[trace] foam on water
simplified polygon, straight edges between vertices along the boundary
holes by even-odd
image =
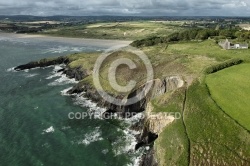
[[[25,77],[28,78],[34,77],[38,75],[39,74],[35,73],[33,74],[25,74]]]
[[[132,125],[138,122],[144,118],[145,117],[145,113],[144,112],[140,112],[142,113],[139,113],[129,118],[124,119],[124,122],[131,126]]]
[[[71,88],[72,90],[72,87],[68,87],[70,88],[67,88],[61,91],[61,95],[66,96],[71,96],[71,95],[67,93]]]
[[[60,77],[62,74],[62,72],[57,72],[59,73],[54,73],[46,78],[47,79],[51,79],[56,77]]]
[[[70,126],[64,126],[60,129],[65,130],[67,130],[71,128]]]
[[[62,85],[71,84],[75,84],[79,82],[80,81],[76,81],[73,77],[73,79],[68,78],[66,74],[63,74],[63,72],[57,72],[62,69],[64,68],[61,66],[65,66],[63,65],[57,65],[53,66],[54,68],[52,72],[52,75],[49,76],[45,79],[51,79],[56,77],[60,77],[47,85],[52,86]]]
[[[74,79],[70,79],[65,75],[67,74],[58,73],[60,74],[60,78],[59,78],[48,84],[50,86],[64,85],[69,84],[75,84],[79,82]]]
[[[131,159],[131,163],[127,165],[139,166],[143,153],[144,149],[146,148],[140,148],[139,150],[135,151],[135,147],[137,143],[136,137],[135,136],[139,134],[141,132],[128,129],[125,130],[122,130],[123,134],[122,135],[118,140],[112,143],[112,150],[115,155],[116,156],[124,154],[129,154],[129,155]],[[97,103],[92,102],[92,101],[85,97],[84,96],[84,92],[80,94],[75,94],[71,95],[67,93],[72,87],[70,87],[61,91],[61,94],[64,95],[69,96],[73,96],[74,98],[73,97],[74,104],[78,105],[85,108],[90,108],[87,110],[94,114],[94,116],[99,116],[94,118],[102,119],[101,115],[106,111],[106,110],[107,109],[98,107]],[[77,145],[83,144],[87,146],[88,145],[94,142],[103,140],[102,136],[101,138],[102,133],[99,127],[97,127],[91,132],[84,135],[84,138],[76,141],[72,141],[73,144],[79,144]],[[74,79],[70,79],[66,77],[67,76],[61,73],[63,72],[56,72],[61,69],[63,68],[60,66],[55,66],[51,76],[50,76],[45,79],[51,79],[57,77],[61,77],[49,84],[51,86],[62,85],[70,83],[78,83]],[[144,117],[144,113],[140,113],[130,118],[124,119],[120,119],[121,123],[124,123],[129,126],[133,125]],[[106,155],[109,151],[105,149],[101,152]],[[62,128],[62,130],[66,130],[68,128]],[[121,131],[121,129],[117,129]]]
[[[122,130],[124,134],[122,137],[112,144],[113,150],[113,151],[117,157],[117,155],[126,154],[130,154],[131,159],[131,163],[127,165],[130,166],[139,166],[144,152],[145,152],[146,148],[144,147],[141,148],[136,151],[135,148],[136,144],[138,143],[136,137],[136,135],[140,134],[140,131],[131,130],[130,128],[131,126],[135,124],[144,118],[144,113],[139,113],[134,116],[130,118],[122,119],[122,123],[123,122],[130,127],[126,128],[128,129]],[[122,129],[118,129],[118,131],[120,130]]]
[[[137,143],[136,139],[132,133],[128,130],[123,130],[124,135],[119,138],[116,142],[112,143],[113,150],[116,156],[123,154],[132,153],[135,151],[135,146]]]
[[[55,130],[53,126],[52,126],[48,128],[43,130],[42,134],[49,133],[53,133]]]
[[[84,97],[84,93],[79,94],[75,95],[74,104],[78,105],[85,108],[90,108],[88,109],[89,113],[90,113],[95,117],[93,118],[102,119],[102,114],[107,110],[104,108],[98,107],[97,103],[95,103],[88,99]]]
[[[103,140],[103,137],[102,139],[101,134],[102,134],[99,127],[96,127],[94,131],[91,132],[84,135],[84,139],[80,140],[75,143],[80,144],[88,145],[94,142]]]
[[[141,133],[138,131],[132,130],[128,127],[125,131],[117,127],[117,131],[121,131],[124,133],[123,134],[117,141],[112,143],[112,148],[115,155],[116,156],[124,154],[129,154],[131,158],[131,163],[128,165],[135,166],[139,166],[143,153],[144,149],[146,148],[140,148],[139,150],[135,151],[135,147],[137,143],[136,136],[137,135]],[[84,92],[80,94],[75,94],[74,104],[80,105],[81,106],[85,108],[90,108],[89,111],[93,111],[97,117],[96,118],[102,119],[101,115],[106,111],[106,109],[98,107],[97,104],[88,99],[84,97]],[[127,126],[131,126],[139,121],[144,117],[144,113],[139,113],[134,116],[130,118],[125,119],[121,118],[118,118],[121,122],[126,124]],[[97,133],[95,130],[92,134],[92,138],[95,138],[92,140],[94,140],[98,139],[101,133]],[[87,145],[87,144],[91,143],[88,138],[80,141],[80,143]],[[65,93],[70,89],[68,88],[62,91]],[[109,152],[103,151],[104,152],[108,153]]]
[[[122,131],[124,135],[120,137],[117,141],[112,143],[112,149],[115,155],[116,156],[124,154],[130,154],[131,159],[131,163],[128,164],[128,166],[139,166],[142,158],[143,152],[146,149],[142,148],[138,150],[136,151],[135,152],[135,147],[137,143],[136,137],[135,136],[141,132],[132,130],[129,129],[123,130],[117,127],[117,131]],[[94,103],[83,96],[85,94],[83,93],[81,94],[75,95],[75,101],[74,103],[83,107],[92,108],[89,110],[93,111],[97,111],[101,114],[96,114],[97,116],[100,115],[106,111],[106,109],[98,107],[96,103]],[[99,141],[104,139],[101,136],[101,131],[99,131],[99,127],[94,130],[94,131],[90,133],[85,135],[85,139],[77,141],[77,144],[83,144],[88,145],[93,142]],[[130,125],[131,125],[139,121],[143,117],[143,113],[140,113],[135,116],[125,120],[126,119],[121,119],[121,122],[122,121]],[[109,151],[105,149],[101,152],[106,155]],[[64,92],[69,90],[69,88],[68,88],[64,90]]]
[[[104,154],[106,154],[110,151],[107,149],[106,149],[102,150],[103,155]]]
[[[60,70],[64,68],[62,66],[64,65],[56,65],[55,64],[54,69],[53,71],[58,72],[56,71]]]
[[[136,151],[135,148],[137,142],[134,131],[133,130],[125,129],[127,130],[123,130],[124,135],[119,138],[116,142],[112,143],[112,148],[115,155],[116,156],[118,156],[124,154],[129,154],[131,161],[128,165],[129,166],[139,166],[142,158],[143,153],[145,150],[145,148],[140,148],[140,149]],[[137,132],[136,134],[138,134]]]
[[[57,77],[61,77],[62,76],[62,72],[57,72],[62,69],[63,69],[63,66],[65,65],[57,65],[53,66],[54,68],[52,72],[50,73],[52,74],[45,79],[51,79]]]
[[[87,47],[77,47],[61,46],[57,46],[59,47],[50,48],[44,51],[44,54],[50,53],[54,54],[58,53],[71,52],[81,52],[87,49],[85,48]]]
[[[13,67],[6,70],[8,72],[17,72],[13,69],[15,69],[15,67]]]

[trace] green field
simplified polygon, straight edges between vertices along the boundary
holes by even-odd
[[[235,66],[225,69],[213,74],[208,75],[206,79],[206,82],[208,86],[211,93],[212,97],[221,108],[229,115],[247,129],[250,130],[250,88],[249,83],[250,85],[250,79],[249,75],[250,71],[250,64],[240,64],[242,65]]]

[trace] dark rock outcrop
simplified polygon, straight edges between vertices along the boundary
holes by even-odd
[[[79,67],[73,68],[66,67],[63,72],[63,73],[67,75],[67,77],[71,78],[71,79],[73,78],[78,81],[79,81],[85,78],[91,74],[91,72],[82,68],[80,65]]]
[[[142,160],[140,161],[142,161],[140,165],[141,166],[157,166],[158,164],[156,160],[155,156],[154,152],[155,153],[153,148],[152,147],[149,151],[149,152],[142,156]]]
[[[38,67],[46,67],[54,65],[63,64],[67,64],[69,63],[69,59],[66,57],[62,56],[57,58],[51,59],[46,59],[46,58],[39,61],[32,62],[22,65],[18,66],[14,68],[16,71],[27,70],[25,69],[30,69]]]

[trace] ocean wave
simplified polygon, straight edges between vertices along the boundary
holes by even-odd
[[[122,136],[119,137],[116,141],[112,143],[112,150],[116,157],[117,156],[124,154],[129,154],[129,155],[131,159],[131,163],[128,164],[128,166],[139,166],[143,153],[146,149],[143,147],[136,151],[135,152],[135,147],[138,142],[137,143],[136,135],[140,134],[140,132],[138,131],[132,130],[128,128],[125,130],[121,130],[123,129],[117,128],[118,133],[119,132],[123,132]],[[95,118],[102,119],[102,117],[100,117],[106,110],[105,108],[101,108],[97,106],[97,103],[95,103],[88,99],[84,97],[84,92],[80,94],[75,94],[74,103],[75,104],[85,108],[92,108],[88,110],[93,112],[95,113],[92,115],[99,116]],[[144,117],[144,113],[138,113],[138,114],[130,118],[122,119],[124,118],[118,118],[121,122],[126,124],[126,126],[131,126],[138,122]],[[99,136],[100,136],[98,132],[94,131],[92,134],[92,139],[94,140],[98,140]],[[90,143],[91,143],[90,139],[85,139],[77,143],[88,145]],[[70,89],[68,88],[63,91],[64,93]],[[102,151],[104,154],[109,152],[105,151]],[[91,138],[90,134],[88,138]]]
[[[122,136],[116,141],[112,143],[113,151],[115,153],[115,157],[116,156],[123,154],[131,153],[135,152],[135,146],[137,143],[137,141],[135,137],[131,131],[132,130],[127,129],[125,130],[123,130],[123,136]]]
[[[28,78],[34,77],[38,75],[38,73],[33,73],[35,74],[25,74],[25,77]]]
[[[71,88],[72,90],[72,87],[68,87],[70,88],[67,88],[61,91],[61,95],[64,96],[71,96],[71,95],[67,93]]]
[[[131,126],[135,124],[141,120],[145,117],[145,113],[143,112],[139,113],[137,113],[137,114],[129,118],[125,118],[124,121],[126,123]]]
[[[52,79],[53,78],[62,76],[63,73],[61,72],[55,73],[57,72],[54,73],[46,78],[47,79]]]
[[[107,149],[106,149],[102,150],[103,155],[104,154],[106,154],[110,151]]]
[[[42,147],[47,148],[51,147],[50,146],[49,143],[46,143],[42,145]]]
[[[128,164],[128,166],[139,166],[144,152],[145,152],[146,148],[145,147],[139,148],[141,149],[135,150],[135,149],[136,144],[138,143],[136,137],[139,133],[140,135],[140,131],[138,131],[130,129],[131,125],[132,126],[144,118],[144,113],[139,113],[134,116],[130,118],[121,119],[121,122],[128,126],[127,129],[123,130],[118,128],[117,130],[123,132],[123,136],[120,137],[117,141],[112,144],[112,148],[114,153],[116,156],[124,154],[129,154],[129,155],[131,159],[131,163]]]
[[[129,154],[130,158],[131,158],[130,160],[131,162],[126,166],[139,166],[142,159],[142,157],[146,149],[145,147],[139,148],[141,149],[135,150],[135,147],[137,143],[138,143],[136,138],[135,135],[140,134],[140,132],[136,132],[133,130],[127,129],[123,131],[125,135],[123,139],[121,139],[125,142],[125,146],[122,148],[120,148],[116,151],[115,152],[116,155],[125,154]]]
[[[95,103],[92,101],[84,97],[84,91],[83,93],[75,95],[74,102],[74,104],[78,105],[85,108],[89,108],[88,110],[90,114],[94,116],[93,118],[100,119],[102,119],[102,114],[107,110],[104,108],[98,107],[97,103]]]
[[[16,72],[15,69],[15,67],[13,67],[6,70],[8,72]]]
[[[129,165],[128,163],[127,166],[140,166],[140,163],[142,159],[142,155],[137,157],[132,157],[132,161]]]
[[[68,78],[66,74],[63,74],[63,72],[57,72],[62,69],[63,69],[63,66],[65,65],[56,65],[52,66],[54,67],[53,71],[50,73],[52,74],[45,79],[51,79],[57,77],[61,77],[48,84],[50,86],[64,85],[69,84],[75,84],[79,82],[80,81],[76,81],[73,77],[73,79]]]
[[[57,46],[59,47],[50,48],[44,51],[43,53],[45,54],[50,53],[54,54],[68,52],[81,52],[87,49],[85,48],[87,47],[77,47],[61,46]]]
[[[55,65],[53,71],[57,72],[58,71],[64,68],[62,67],[65,65]]]
[[[84,139],[77,141],[77,144],[81,145],[80,144],[88,145],[94,142],[103,140],[103,137],[102,139],[101,134],[102,134],[99,127],[96,127],[95,130],[90,133],[88,133],[84,135]]]
[[[65,130],[67,130],[71,128],[70,126],[64,126],[60,129]]]
[[[74,79],[71,79],[66,76],[66,74],[64,74],[60,73],[60,78],[59,78],[48,84],[50,86],[67,85],[65,84],[75,84],[79,82]]]
[[[116,156],[124,154],[129,155],[131,159],[131,162],[127,165],[130,166],[139,166],[143,153],[146,149],[143,147],[136,151],[135,147],[137,143],[136,135],[140,134],[140,131],[130,130],[129,127],[125,130],[123,130],[119,128],[117,128],[118,131],[123,133],[116,141],[112,143],[112,150],[115,155]],[[74,99],[74,104],[78,105],[85,108],[91,108],[88,110],[94,112],[94,114],[91,113],[91,115],[99,116],[98,119],[102,119],[101,115],[106,111],[106,110],[107,109],[98,107],[97,103],[95,103],[84,96],[84,92],[80,94],[74,94],[70,96],[74,96],[73,101]],[[99,141],[104,139],[101,136],[101,131],[97,127],[93,132],[86,134],[85,133],[84,139],[74,142],[72,143],[88,145],[94,142]],[[140,113],[128,119],[119,118],[121,122],[126,124],[126,126],[131,126],[136,123],[140,121],[144,116],[144,113]],[[72,88],[68,88],[61,91],[62,96],[63,95],[70,95],[66,93],[66,92]],[[106,155],[109,151],[105,149],[101,152]]]
[[[61,77],[63,73],[64,72],[57,72],[62,69],[63,69],[63,66],[65,65],[56,65],[52,66],[54,67],[53,71],[50,73],[52,74],[45,79],[51,79],[57,77]],[[51,65],[50,67],[52,67]]]
[[[49,133],[53,133],[55,130],[53,126],[52,126],[48,128],[43,130],[42,134]]]

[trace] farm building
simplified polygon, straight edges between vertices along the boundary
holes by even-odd
[[[230,49],[248,49],[249,45],[247,44],[237,44],[239,43],[235,44],[231,43],[227,38],[224,42],[219,42],[219,44],[222,48],[227,50]]]

